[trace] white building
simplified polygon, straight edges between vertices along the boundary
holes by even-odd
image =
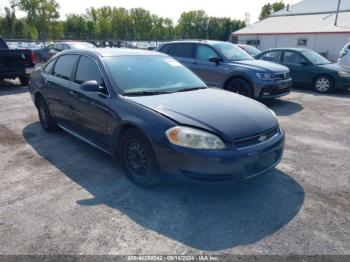
[[[336,61],[340,50],[349,40],[350,36],[350,0],[341,0],[337,23],[335,24],[337,14],[336,13],[339,0],[305,0],[293,5],[287,7],[263,20],[232,33],[231,38],[233,43],[250,44],[255,46],[262,50],[278,47],[301,47],[311,49],[327,57],[332,61]]]

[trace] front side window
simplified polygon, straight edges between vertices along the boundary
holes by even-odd
[[[272,62],[279,63],[281,62],[281,59],[282,51],[273,51],[265,53],[262,57],[263,60]]]
[[[231,43],[218,43],[220,44],[216,44],[215,47],[227,60],[231,61],[250,60],[254,60],[254,58],[250,56],[247,52],[243,51],[242,49]]]
[[[87,81],[94,80],[99,84],[101,85],[102,83],[102,76],[98,67],[96,63],[90,58],[83,56],[81,56],[77,68],[75,80],[76,83],[81,84]]]
[[[118,87],[124,94],[128,94],[144,92],[175,92],[188,89],[197,88],[206,88],[206,85],[192,72],[173,58],[164,56],[125,56],[123,57],[115,57],[105,58],[105,61],[109,74]]]
[[[301,65],[307,63],[307,61],[303,56],[296,52],[286,51],[284,54],[284,63],[288,64]]]
[[[207,61],[211,58],[214,57],[218,57],[217,53],[211,48],[207,46],[203,45],[199,45],[197,46],[196,55],[196,59]]]
[[[169,52],[170,55],[175,57],[192,58],[193,56],[193,45],[191,44],[174,44],[172,45],[171,46]]]
[[[53,60],[47,64],[44,68],[44,72],[48,74],[50,74],[52,71],[54,64],[56,60]]]
[[[303,54],[312,64],[317,65],[330,64],[331,62],[327,59],[319,54],[313,51],[307,51],[303,52]]]
[[[53,71],[53,75],[54,75],[57,77],[67,80],[71,80],[71,76],[75,65],[78,58],[78,55],[64,55],[59,57],[55,65],[55,67]]]

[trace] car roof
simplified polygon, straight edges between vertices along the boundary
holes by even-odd
[[[292,51],[301,52],[310,51],[310,49],[302,48],[290,47],[292,48],[273,48],[266,50],[266,52],[269,51]]]
[[[162,45],[167,44],[184,43],[201,43],[211,45],[222,43],[230,43],[228,42],[212,40],[205,40],[195,39],[191,39],[189,40],[179,40],[173,41],[162,43]]]
[[[131,49],[125,48],[88,48],[84,49],[73,49],[64,51],[58,54],[62,55],[67,54],[77,54],[86,55],[94,57],[110,57],[131,56],[166,56],[168,55],[162,53],[146,50]]]

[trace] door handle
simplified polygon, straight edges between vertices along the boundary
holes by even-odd
[[[72,96],[76,98],[77,96],[78,98],[78,93],[75,91],[69,91],[69,94]]]

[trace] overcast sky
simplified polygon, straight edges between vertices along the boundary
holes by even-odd
[[[66,14],[73,13],[84,13],[86,9],[93,6],[96,7],[100,7],[105,5],[110,6],[123,7],[128,9],[135,7],[142,7],[160,16],[172,18],[175,23],[183,11],[196,10],[201,9],[206,11],[210,16],[229,17],[235,19],[240,19],[244,20],[246,12],[250,13],[252,23],[257,21],[262,6],[267,3],[274,2],[278,0],[56,0],[60,5],[61,19],[64,19]],[[9,0],[0,0],[0,9],[9,4]],[[295,3],[301,0],[283,0],[287,4]]]

